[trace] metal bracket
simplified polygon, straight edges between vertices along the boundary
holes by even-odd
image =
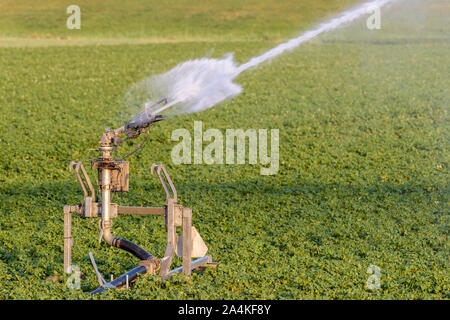
[[[93,200],[91,201],[95,200],[95,192],[93,186],[81,161],[80,162],[72,161],[71,161],[69,165],[69,171],[71,171],[74,169],[77,176],[79,182],[83,190],[84,194],[84,199],[88,198],[89,196],[86,186],[87,183],[87,185],[90,191],[90,198]],[[82,173],[86,182],[86,183],[83,180],[79,171],[81,167],[81,169]]]
[[[103,277],[100,273],[95,262],[95,259],[92,253],[93,252],[89,252],[90,259],[97,277],[98,280],[101,287],[105,285],[106,283],[106,282]]]
[[[167,201],[172,198],[176,204],[177,200],[177,193],[174,185],[164,166],[162,164],[156,165],[158,164],[153,163],[151,167],[151,172],[152,176],[156,167],[156,172],[161,182],[165,192]],[[174,197],[170,197],[170,194],[166,184],[164,180],[165,179],[168,183],[171,189],[173,196]],[[164,175],[164,179],[161,174],[161,169]]]

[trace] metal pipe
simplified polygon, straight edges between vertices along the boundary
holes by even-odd
[[[101,192],[102,202],[102,220],[103,238],[109,245],[113,245],[114,238],[111,233],[112,222],[111,219],[110,214],[111,192],[111,188],[110,184],[111,180],[111,170],[103,168],[101,171],[102,181]]]
[[[212,256],[210,255],[206,255],[208,256],[205,256],[196,260],[192,261],[191,266],[191,270],[201,266],[204,264],[208,263],[212,263]],[[183,270],[183,266],[181,266],[179,267],[174,269],[168,272],[168,276],[171,276],[177,273],[181,273]]]
[[[101,293],[107,288],[116,287],[120,287],[126,284],[127,280],[127,276],[128,278],[128,282],[131,282],[137,278],[138,274],[144,274],[147,272],[147,268],[144,266],[138,266],[124,274],[112,281],[102,286],[91,292],[90,293],[89,295],[93,295],[96,294]]]
[[[93,295],[95,294],[102,293],[105,289],[115,287],[120,287],[126,284],[127,278],[128,276],[128,281],[131,282],[137,278],[138,274],[144,274],[147,272],[147,268],[144,266],[138,266],[133,269],[122,275],[116,279],[98,288],[90,293],[89,295]],[[198,259],[192,262],[191,269],[194,269],[203,265],[204,264],[212,262],[212,258],[211,254],[206,256]],[[177,268],[170,271],[167,276],[171,276],[177,273],[181,273],[183,269],[183,266]]]
[[[137,257],[142,260],[146,260],[149,258],[154,257],[145,250],[139,246],[130,241],[124,239],[116,238],[111,234],[112,222],[110,213],[111,193],[111,170],[106,168],[102,168],[101,173],[101,179],[102,215],[102,221],[103,239],[110,245],[115,247],[120,248],[131,253]]]

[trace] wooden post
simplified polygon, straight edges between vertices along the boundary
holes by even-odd
[[[167,228],[167,245],[171,244],[174,249],[175,249],[177,244],[176,243],[176,236],[175,215],[175,203],[173,199],[168,199],[167,212],[166,218]]]
[[[69,273],[71,268],[71,251],[73,243],[73,239],[71,233],[72,216],[71,207],[69,206],[64,206],[64,272]]]
[[[161,261],[161,263],[159,275],[164,279],[166,279],[171,265],[176,246],[176,230],[174,212],[175,208],[174,207],[175,203],[174,199],[169,198],[167,201],[166,224],[167,226],[167,243],[164,257]]]
[[[183,218],[182,229],[183,227],[182,236],[182,242],[183,250],[182,248],[183,260],[182,264],[183,266],[183,272],[187,275],[191,275],[191,266],[192,244],[192,209],[187,208],[183,208]]]

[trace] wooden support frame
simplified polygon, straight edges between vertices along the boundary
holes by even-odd
[[[155,168],[166,193],[167,204],[163,207],[136,207],[122,206],[112,203],[110,208],[111,214],[111,218],[116,218],[119,214],[134,215],[145,215],[164,216],[167,229],[167,242],[164,256],[161,260],[160,270],[159,274],[162,279],[166,279],[171,275],[181,272],[190,277],[192,270],[204,265],[212,263],[212,255],[206,255],[196,260],[192,261],[192,255],[198,253],[198,249],[194,250],[194,242],[198,243],[199,234],[192,225],[192,209],[183,207],[177,203],[177,196],[175,188],[163,165],[152,165],[152,173]],[[82,186],[85,196],[84,202],[77,206],[64,205],[64,272],[71,273],[73,239],[72,234],[72,214],[76,213],[84,217],[101,217],[101,204],[93,200],[92,186],[80,161],[78,164],[73,162],[70,166],[75,168],[78,177]],[[175,254],[182,258],[182,266],[170,271],[170,267]],[[91,197],[89,197],[85,186],[78,171],[81,168],[91,192]],[[172,198],[161,174],[162,171],[172,191],[173,196]],[[200,238],[203,248],[200,255],[206,254],[207,247]],[[182,227],[182,238],[179,239],[177,232],[177,227]]]

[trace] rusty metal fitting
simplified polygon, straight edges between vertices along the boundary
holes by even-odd
[[[118,238],[114,238],[111,245],[114,247],[115,247],[119,248],[120,246],[120,240],[122,239]]]
[[[139,262],[139,266],[143,266],[146,267],[147,271],[146,274],[155,274],[160,268],[160,259],[159,259],[156,257],[150,257],[150,258],[146,260],[142,260]]]
[[[112,221],[110,220],[103,220],[102,218],[101,223],[102,229],[108,229],[112,228]]]

